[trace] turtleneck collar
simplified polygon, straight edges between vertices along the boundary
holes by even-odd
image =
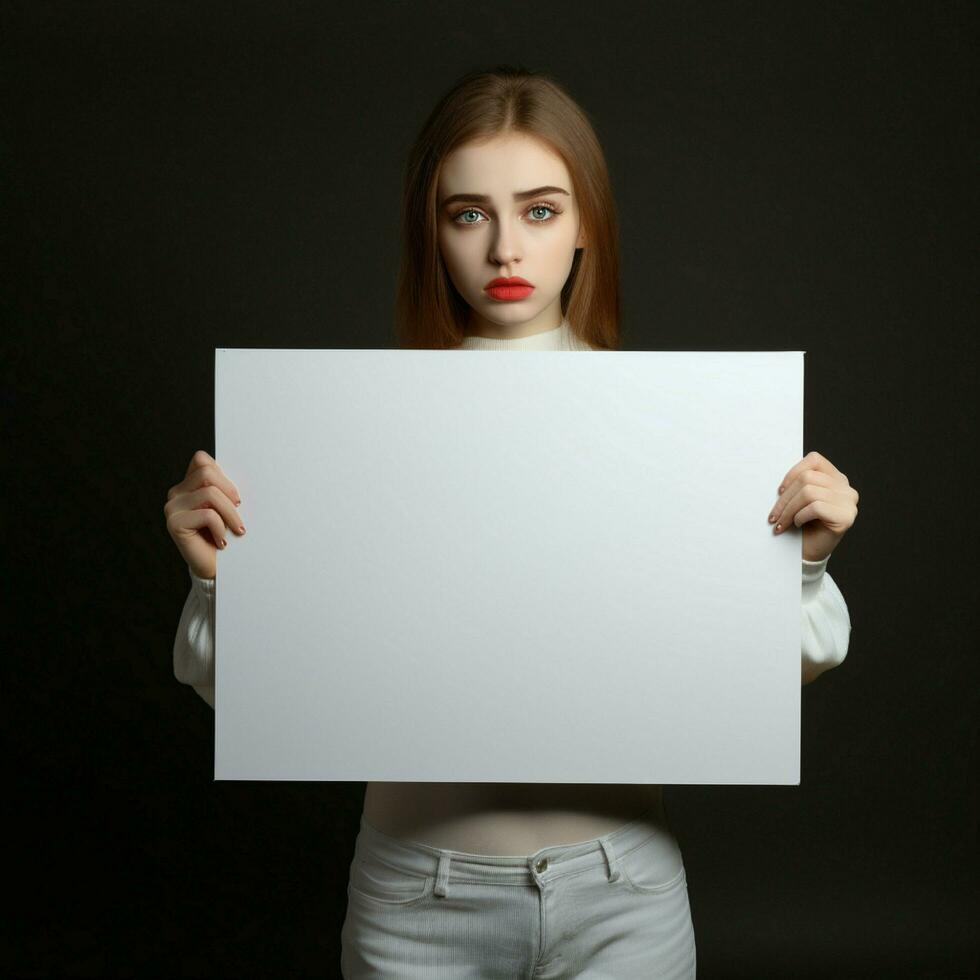
[[[570,324],[567,318],[563,318],[560,324],[555,328],[528,336],[510,339],[497,339],[473,335],[465,337],[458,349],[509,350],[561,350],[592,349],[587,346],[583,348],[582,344],[571,330]]]

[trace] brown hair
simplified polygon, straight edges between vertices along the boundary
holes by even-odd
[[[588,115],[557,82],[541,73],[504,65],[490,70],[474,70],[462,76],[434,107],[410,150],[404,172],[401,218],[402,254],[396,292],[396,330],[399,348],[457,348],[464,339],[469,308],[450,280],[439,250],[436,221],[437,184],[443,159],[459,145],[511,132],[525,133],[543,140],[563,159],[570,173],[587,245],[576,252],[561,298],[561,309],[575,334],[595,349],[618,349],[620,312],[618,222],[605,157]]]

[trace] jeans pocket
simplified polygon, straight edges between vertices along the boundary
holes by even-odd
[[[676,885],[686,877],[681,850],[675,837],[668,830],[657,830],[639,845],[619,856],[619,861],[625,882],[634,891],[645,894],[662,892]]]
[[[355,855],[350,867],[348,895],[355,895],[382,906],[402,907],[420,902],[428,896],[434,885],[434,877],[400,870],[369,856]]]

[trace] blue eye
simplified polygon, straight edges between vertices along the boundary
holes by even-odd
[[[530,205],[524,213],[546,211],[551,213],[548,217],[532,218],[531,223],[542,224],[552,221],[558,214],[562,213],[562,209],[549,202],[541,202]],[[478,220],[459,220],[468,215],[474,215],[481,216],[483,212],[475,208],[467,208],[456,213],[453,218],[453,223],[474,225],[482,222]]]

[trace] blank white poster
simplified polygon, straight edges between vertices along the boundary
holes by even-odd
[[[432,781],[560,783],[798,784],[800,768],[801,530],[774,535],[766,519],[783,476],[802,454],[804,352],[740,352],[218,349],[215,361],[216,459],[241,492],[247,533],[217,554],[215,779],[249,780]]]

